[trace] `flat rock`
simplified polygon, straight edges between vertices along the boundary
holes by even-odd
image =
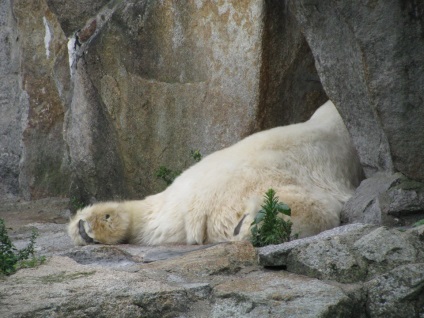
[[[48,257],[44,264],[35,268],[22,269],[10,276],[0,278],[0,317],[158,317],[352,317],[417,317],[423,313],[424,273],[422,227],[402,232],[392,229],[361,224],[352,224],[324,232],[316,236],[278,245],[256,249],[248,242],[232,242],[203,246],[169,245],[165,246],[107,245],[74,246],[66,232],[66,223],[52,223],[65,213],[58,208],[58,201],[52,201],[14,203],[6,208],[6,224],[14,224],[9,234],[17,247],[22,248],[27,245],[33,226],[40,232],[36,242],[36,253]],[[17,221],[19,207],[25,210],[25,221]],[[43,213],[38,213],[43,202]],[[265,268],[258,263],[258,256],[262,265],[270,266]]]

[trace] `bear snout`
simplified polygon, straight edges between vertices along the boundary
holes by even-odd
[[[79,233],[80,235],[87,244],[92,244],[94,243],[94,239],[89,236],[86,232],[84,225],[85,221],[81,219],[80,219],[78,223]]]

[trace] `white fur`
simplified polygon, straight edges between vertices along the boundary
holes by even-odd
[[[123,241],[138,244],[155,245],[169,243],[199,244],[246,239],[250,233],[250,225],[261,206],[264,194],[270,187],[275,190],[280,200],[288,204],[292,210],[293,233],[299,233],[300,237],[310,236],[339,225],[339,216],[342,206],[352,194],[362,177],[362,171],[347,131],[334,105],[329,100],[306,122],[272,129],[254,134],[229,147],[209,155],[183,173],[165,191],[138,201],[128,201],[120,203],[102,203],[116,206],[120,213],[128,215],[130,219],[128,228],[121,240],[109,241],[101,240],[102,243],[117,243]],[[96,239],[96,232],[87,216],[102,210],[95,205],[79,211],[70,223],[69,233],[77,244],[84,244],[75,227],[80,218],[87,221],[92,231],[89,235]],[[234,236],[234,229],[245,214],[239,236]]]

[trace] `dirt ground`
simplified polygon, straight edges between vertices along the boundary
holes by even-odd
[[[69,205],[69,198],[46,198],[32,201],[27,201],[20,199],[16,199],[0,200],[0,218],[4,220],[9,233],[12,234],[24,226],[33,223],[49,223],[64,224],[68,222],[70,214],[68,207]]]

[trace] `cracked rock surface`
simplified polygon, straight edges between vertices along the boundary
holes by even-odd
[[[75,247],[66,235],[67,200],[50,198],[31,202],[1,202],[0,214],[5,220],[11,238],[18,249],[26,246],[32,227],[36,227],[40,233],[35,246],[38,254],[47,256],[47,262],[36,268],[22,269],[13,275],[0,278],[0,317],[384,317],[421,317],[424,313],[424,282],[423,229],[417,228],[405,231],[360,224],[349,225],[324,232],[314,237],[294,241],[284,244],[255,249],[249,242],[235,242],[201,246],[173,246],[97,245]]]

